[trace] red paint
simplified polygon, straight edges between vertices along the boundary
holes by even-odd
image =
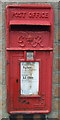
[[[8,113],[12,114],[15,113],[28,113],[26,114],[33,113],[48,113],[51,111],[52,91],[52,65],[53,47],[53,10],[51,6],[52,5],[10,5],[6,7],[6,64],[6,69],[7,87],[7,109]],[[38,61],[40,62],[39,67],[39,94],[37,95],[28,96],[24,96],[20,94],[21,90],[20,86],[21,82],[20,77],[21,76],[20,71],[20,62],[23,61],[30,61],[26,59],[26,54],[27,50],[31,51],[31,49],[34,53],[34,59],[32,60],[31,61]]]

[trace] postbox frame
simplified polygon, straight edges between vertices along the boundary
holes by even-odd
[[[52,71],[52,67],[53,55],[53,42],[54,34],[53,36],[54,26],[54,22],[53,18],[54,18],[53,10],[51,5],[7,5],[6,10],[6,61],[7,65],[6,70],[7,74],[6,72],[7,83],[6,81],[7,85],[7,109],[8,113],[12,114],[19,113],[30,114],[30,113],[34,114],[35,113],[49,113],[51,111],[52,103],[52,73],[51,75]],[[50,57],[50,63],[49,67],[51,64],[51,68],[49,70],[50,78],[49,83],[51,86],[49,87],[49,91],[46,87],[47,94],[51,94],[49,95],[50,99],[47,100],[47,106],[49,106],[45,109],[37,110],[38,109],[34,110],[28,109],[25,111],[26,110],[21,110],[14,107],[14,100],[12,99],[15,99],[12,92],[13,91],[13,87],[12,89],[13,86],[9,86],[12,85],[13,81],[11,81],[11,84],[9,78],[10,74],[9,72],[11,68],[10,67],[10,61],[11,63],[10,59],[13,59],[9,57],[12,55],[10,55],[13,51],[14,55],[16,50],[16,54],[18,51],[22,51],[20,50],[25,51],[24,58],[25,60],[22,60],[22,59],[18,61],[19,65],[21,60],[21,62],[26,61],[24,62],[28,61],[26,62],[31,61],[35,61],[33,62],[39,61],[41,65],[41,60],[39,59],[30,60],[26,60],[26,55],[26,51],[30,50],[30,51],[34,50],[32,51],[41,51],[39,52],[45,51],[49,51]],[[10,32],[9,34],[10,30],[10,27],[14,25],[34,25],[32,26],[36,25],[45,26],[49,26],[50,28],[50,32],[51,36],[50,41],[51,39],[51,45],[50,47],[40,48],[36,48],[32,49],[31,47],[31,49],[27,48],[21,48],[23,49],[16,47],[9,47],[9,44],[10,40],[9,42]],[[43,9],[50,9],[51,15],[52,13],[51,21],[49,22],[45,21],[45,23],[42,21],[40,21],[40,23],[32,21],[32,23],[26,23],[26,21],[23,22],[23,24],[21,20],[20,23],[18,19],[16,22],[11,20],[10,21],[9,23],[9,14],[8,16],[9,12],[9,9],[13,9],[14,8],[19,8],[23,9],[22,8],[26,9],[26,8],[30,9],[34,8],[32,9],[40,9],[38,8]],[[33,97],[31,98],[36,97],[40,97],[38,94],[37,96],[35,95],[31,96],[26,96],[24,97],[27,97],[27,99],[30,97],[30,98]],[[35,55],[34,55],[36,59],[36,52],[34,52]],[[20,96],[23,98],[24,96]],[[11,106],[9,104],[10,102]],[[16,106],[18,105],[17,103]],[[10,90],[11,88],[11,92]],[[40,73],[41,75],[41,72]]]

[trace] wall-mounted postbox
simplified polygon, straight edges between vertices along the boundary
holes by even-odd
[[[6,63],[7,63],[6,67],[7,89],[7,107],[8,111],[10,114],[19,113],[29,113],[27,114],[34,113],[47,113],[51,111],[51,98],[52,94],[51,90],[52,84],[52,65],[53,47],[53,10],[51,6],[52,5],[8,5],[6,9]]]

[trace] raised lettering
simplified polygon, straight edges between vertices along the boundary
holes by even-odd
[[[45,18],[45,12],[42,12],[42,18]]]
[[[24,37],[22,36],[20,37],[19,38],[19,42],[18,40],[19,46],[24,47],[25,46],[24,41]]]
[[[14,14],[13,12],[13,17],[20,18],[28,18],[26,19],[30,18],[28,19],[32,18],[36,19],[36,18],[40,19],[41,18],[48,18],[48,14],[49,16],[48,12],[26,12],[28,13],[22,12],[15,12]]]
[[[38,34],[34,35],[33,36],[33,31],[31,34],[27,33],[23,32],[25,33],[22,33],[20,37],[18,39],[18,46],[21,47],[25,47],[26,45],[27,44],[31,46],[32,47],[37,47],[38,46],[43,47],[43,40],[41,35],[36,35]]]
[[[48,18],[48,12],[46,12],[45,17],[46,18]]]

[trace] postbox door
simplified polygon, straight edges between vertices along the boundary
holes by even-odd
[[[32,109],[32,111],[36,111],[39,112],[40,110],[42,111],[46,110],[44,111],[49,111],[50,109],[50,105],[47,104],[50,102],[50,97],[51,93],[47,92],[49,91],[52,92],[50,91],[51,87],[50,88],[51,80],[51,71],[50,71],[52,66],[51,61],[52,61],[52,57],[50,52],[46,51],[45,52],[35,51],[29,52],[32,53],[33,53],[33,58],[31,60],[26,58],[28,57],[27,55],[27,51],[20,51],[18,52],[11,52],[10,55],[11,56],[10,59],[11,66],[9,67],[13,69],[11,70],[10,68],[10,84],[11,92],[10,90],[11,95],[10,97],[11,101],[10,99],[11,104],[9,104],[11,108],[11,110],[13,106],[13,110],[17,110],[21,112],[28,111],[29,109],[30,113]],[[31,75],[30,73],[31,71]],[[35,71],[35,75],[34,73]],[[31,78],[32,77],[34,78]]]

